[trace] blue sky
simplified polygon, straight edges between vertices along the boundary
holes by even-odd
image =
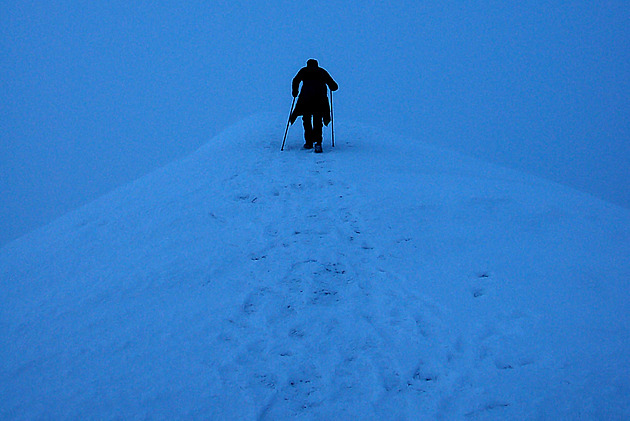
[[[66,2],[5,1],[0,8],[0,187],[0,245],[112,189],[196,149],[226,127],[257,111],[289,112],[291,79],[309,57],[317,58],[341,86],[335,100],[335,118],[358,121],[558,181],[629,208],[630,111],[630,4],[620,1],[588,2],[525,1],[514,4],[498,1],[475,2],[452,1],[344,2],[232,1]]]

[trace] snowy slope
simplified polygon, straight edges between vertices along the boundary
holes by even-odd
[[[336,123],[337,146],[319,155],[301,150],[300,125],[292,127],[284,153],[279,151],[285,116],[256,115],[222,133],[193,155],[126,186],[1,249],[0,258],[0,418],[5,419],[154,419],[547,419],[630,419],[630,292],[630,212],[556,185],[357,125]]]

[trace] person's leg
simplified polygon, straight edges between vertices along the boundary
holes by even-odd
[[[320,144],[321,145],[323,138],[322,129],[323,131],[323,117],[320,115],[313,115],[312,134],[312,142],[316,144]]]
[[[303,122],[305,143],[304,147],[308,149],[312,148],[313,144],[313,127],[311,122],[312,116],[310,115],[304,115],[302,118]]]

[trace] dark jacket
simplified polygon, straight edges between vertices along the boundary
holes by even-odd
[[[315,60],[309,60],[306,67],[302,68],[295,77],[292,82],[292,92],[294,97],[298,96],[297,103],[294,110],[291,115],[291,123],[292,125],[298,116],[321,115],[323,119],[324,124],[328,125],[331,119],[330,110],[327,94],[327,86],[332,91],[338,90],[338,86],[326,70],[320,68]],[[303,88],[299,91],[300,82]]]

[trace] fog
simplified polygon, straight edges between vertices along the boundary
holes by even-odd
[[[75,1],[39,2],[4,1],[0,9],[0,245],[166,163],[190,153],[230,125],[260,110],[288,113],[291,102],[290,80],[309,58],[317,58],[341,86],[334,98],[335,118],[357,121],[557,181],[622,206],[630,207],[630,118],[630,70],[629,3],[621,1],[593,2],[506,2],[382,1],[351,2],[233,1],[204,2],[144,1],[79,2]]]

